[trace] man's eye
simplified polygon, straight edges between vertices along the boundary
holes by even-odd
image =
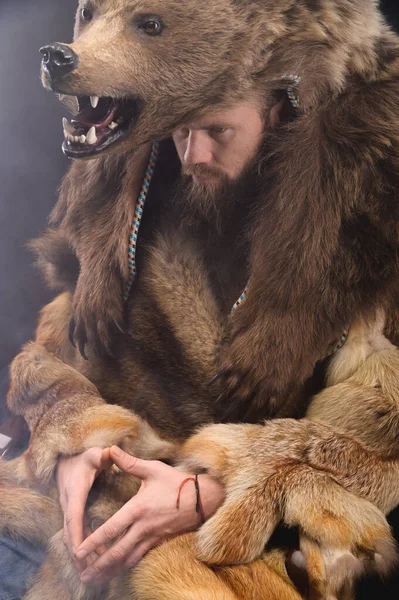
[[[228,131],[228,128],[226,127],[213,127],[210,129],[211,133],[216,134],[222,134]]]

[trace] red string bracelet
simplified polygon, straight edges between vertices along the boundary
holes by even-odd
[[[202,526],[204,524],[206,520],[200,493],[200,491],[198,475],[195,475],[195,483],[197,498],[196,509],[196,511],[200,516]]]
[[[181,495],[183,488],[189,481],[193,481],[195,485],[196,493],[196,511],[199,515],[201,520],[201,524],[204,524],[206,520],[201,498],[198,476],[197,474],[195,477],[189,477],[182,481],[179,488],[176,504],[176,509],[179,510],[180,506]]]

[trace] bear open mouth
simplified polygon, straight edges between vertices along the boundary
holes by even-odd
[[[138,99],[117,99],[108,97],[88,96],[78,96],[79,112],[69,121],[64,117],[63,122],[64,135],[63,152],[70,158],[82,158],[97,155],[124,137],[126,137],[137,122],[140,111],[140,103]]]

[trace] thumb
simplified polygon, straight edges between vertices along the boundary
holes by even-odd
[[[146,480],[152,473],[149,462],[132,456],[128,454],[118,447],[114,445],[110,450],[110,456],[115,465],[121,469],[122,471],[138,477],[142,480]]]
[[[105,470],[111,468],[113,464],[110,453],[110,448],[107,448],[102,451],[99,461],[99,470]]]

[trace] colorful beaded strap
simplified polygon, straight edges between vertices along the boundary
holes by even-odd
[[[344,346],[348,338],[349,332],[349,327],[347,327],[343,332],[337,345],[335,348],[327,357],[334,355],[337,352]]]
[[[296,94],[294,88],[298,86],[301,80],[300,76],[293,74],[287,75],[281,78],[283,80],[288,81],[292,84],[287,89],[287,95],[292,105],[295,109],[299,109],[300,105]]]
[[[232,315],[237,309],[245,300],[247,296],[248,288],[245,288],[245,289],[239,298],[233,306],[231,311]]]
[[[136,205],[134,218],[130,235],[129,242],[128,256],[129,276],[123,294],[124,301],[127,301],[130,291],[137,274],[136,261],[136,255],[138,236],[139,231],[143,215],[144,206],[146,201],[156,164],[159,151],[159,143],[153,143],[150,157],[143,183]]]

